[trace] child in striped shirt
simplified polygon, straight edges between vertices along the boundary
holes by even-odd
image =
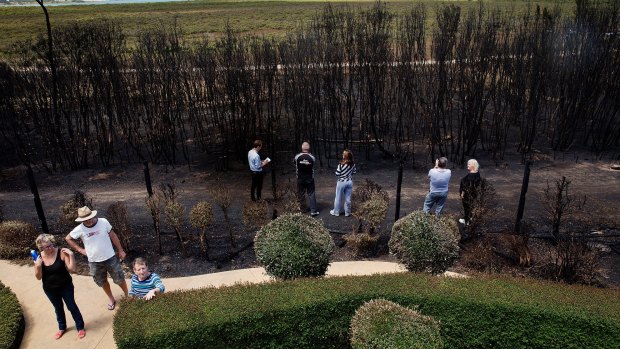
[[[149,271],[146,259],[142,258],[136,258],[133,263],[134,274],[131,279],[131,288],[129,292],[129,295],[147,300],[153,299],[156,293],[163,293],[165,290],[163,283],[158,275]]]

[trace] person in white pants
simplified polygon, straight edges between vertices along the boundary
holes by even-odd
[[[345,216],[351,216],[351,200],[353,184],[352,183],[352,177],[356,172],[356,168],[351,150],[345,149],[343,152],[342,158],[334,174],[338,177],[336,189],[336,194],[334,202],[334,207],[329,213],[334,216],[339,216],[341,212],[341,204],[344,198],[344,212]]]

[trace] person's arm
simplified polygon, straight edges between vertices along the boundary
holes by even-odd
[[[124,260],[126,256],[126,254],[122,246],[118,237],[114,231],[110,229],[109,236],[114,246],[117,248],[118,254],[120,260]]]
[[[153,298],[158,293],[163,293],[165,290],[163,283],[158,275],[154,274],[153,275],[153,282],[154,288],[149,291],[144,297],[145,300],[149,300]]]
[[[39,255],[35,262],[34,261],[35,277],[38,279],[36,280],[41,280],[42,278],[42,257]]]
[[[61,251],[61,255],[62,259],[64,262],[67,269],[70,273],[75,273],[75,260],[73,251],[67,248],[62,248]]]
[[[342,164],[338,164],[337,168],[335,172],[335,175],[339,178],[342,173]]]
[[[79,253],[85,256],[87,255],[85,249],[79,246],[71,236],[69,232],[65,238],[66,242],[68,243],[70,247],[77,251]]]

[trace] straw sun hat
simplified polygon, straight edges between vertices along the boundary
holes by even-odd
[[[78,218],[75,219],[76,222],[83,222],[95,217],[97,214],[97,210],[93,210],[91,211],[87,206],[83,206],[85,207],[78,208]]]

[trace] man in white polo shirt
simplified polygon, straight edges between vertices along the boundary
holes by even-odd
[[[102,287],[109,299],[109,302],[107,306],[109,310],[114,310],[116,301],[112,293],[110,285],[107,279],[108,272],[115,283],[121,287],[126,297],[128,294],[128,290],[123,271],[119,261],[124,259],[126,255],[118,238],[107,219],[96,217],[97,211],[92,211],[86,206],[78,209],[78,217],[75,221],[81,223],[68,234],[65,239],[72,248],[82,254],[88,257],[90,273],[97,285]],[[81,238],[84,248],[80,247],[76,242],[76,240]],[[118,259],[114,250],[113,245],[118,249]]]

